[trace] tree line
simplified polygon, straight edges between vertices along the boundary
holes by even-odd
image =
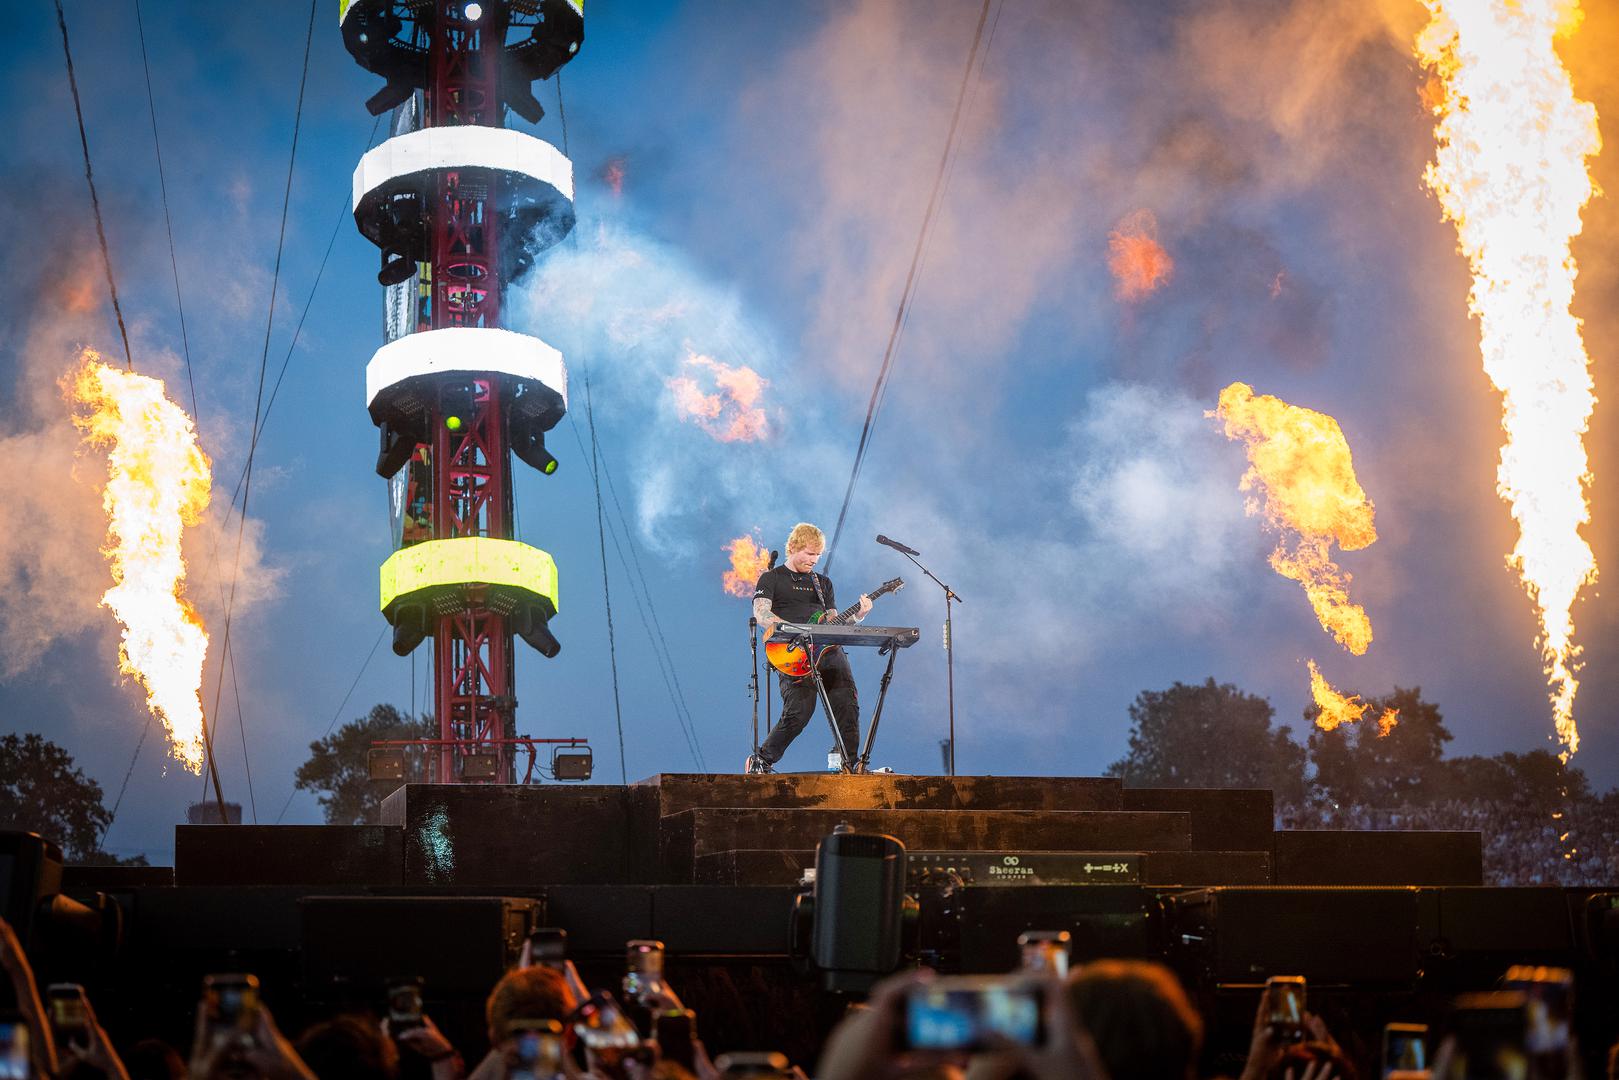
[[[1326,807],[1329,812],[1359,807],[1383,811],[1485,801],[1530,816],[1558,814],[1571,805],[1619,825],[1619,791],[1597,797],[1582,769],[1566,766],[1549,750],[1447,758],[1444,745],[1453,739],[1436,704],[1423,699],[1419,688],[1397,688],[1386,696],[1367,698],[1369,718],[1397,708],[1399,722],[1385,735],[1371,719],[1320,731],[1313,705],[1302,713],[1307,733],[1301,744],[1266,699],[1212,679],[1141,692],[1129,707],[1130,732],[1126,754],[1105,770],[1131,787],[1235,787],[1272,789],[1279,807]],[[99,785],[77,768],[69,752],[38,734],[0,736],[0,829],[27,829],[55,839],[74,862],[117,862],[100,848],[112,819]],[[316,795],[328,824],[354,824],[378,821],[381,801],[395,784],[369,780],[368,755],[373,741],[432,738],[437,728],[430,717],[410,717],[392,705],[382,704],[311,744],[308,759],[296,770],[295,787]]]

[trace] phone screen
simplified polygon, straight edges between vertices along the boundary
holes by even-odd
[[[1016,985],[997,981],[964,986],[943,981],[933,985],[917,987],[907,995],[903,1030],[907,1047],[914,1050],[974,1051],[992,1048],[999,1040],[1030,1047],[1044,1043],[1042,998],[1038,987]]]
[[[21,1019],[8,1018],[0,1021],[0,1080],[27,1080],[31,1076],[29,1034],[26,1024]]]
[[[1267,981],[1265,992],[1267,1024],[1275,1037],[1284,1041],[1298,1041],[1303,1039],[1306,995],[1306,981],[1301,977],[1273,977]]]
[[[1422,1071],[1427,1069],[1426,1041],[1428,1026],[1420,1024],[1392,1023],[1385,1026],[1383,1040],[1383,1073],[1385,1077],[1392,1073]]]
[[[390,1028],[394,1030],[418,1026],[422,1025],[422,1001],[420,984],[414,980],[392,984],[388,992],[388,1013]]]

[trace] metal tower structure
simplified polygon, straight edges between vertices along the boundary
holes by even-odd
[[[548,475],[557,467],[544,438],[566,411],[566,370],[560,353],[537,338],[502,328],[503,292],[545,251],[574,227],[572,164],[553,145],[503,125],[507,109],[534,123],[544,115],[530,84],[549,77],[575,55],[583,39],[582,0],[339,0],[342,37],[354,60],[387,82],[366,104],[374,116],[393,109],[391,137],[364,156],[353,176],[353,201],[356,226],[382,253],[378,282],[388,289],[385,342],[366,367],[367,408],[382,440],[375,468],[389,483],[397,549],[381,568],[381,609],[393,627],[393,651],[404,657],[431,636],[438,737],[428,776],[435,782],[509,782],[515,777],[514,635],[550,658],[560,647],[547,625],[557,612],[557,571],[552,557],[513,536],[512,456]]]

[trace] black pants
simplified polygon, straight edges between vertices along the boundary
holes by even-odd
[[[829,701],[851,760],[859,754],[859,710],[857,692],[849,662],[842,648],[835,648],[823,653],[819,668]],[[815,712],[818,695],[813,677],[779,678],[782,703],[780,719],[760,748],[760,756],[771,765],[778,761]]]

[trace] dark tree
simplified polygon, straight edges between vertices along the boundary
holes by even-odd
[[[311,756],[296,772],[296,788],[317,793],[328,824],[362,824],[378,822],[382,799],[397,786],[394,782],[380,783],[369,780],[368,757],[372,741],[436,738],[437,726],[430,718],[409,719],[392,705],[378,704],[364,717],[346,724],[329,737],[310,744]]]
[[[1271,788],[1282,801],[1302,798],[1305,753],[1290,737],[1290,726],[1271,727],[1274,711],[1267,699],[1244,693],[1231,684],[1217,685],[1212,678],[1200,685],[1175,684],[1166,691],[1143,691],[1129,708],[1131,726],[1128,755],[1107,768],[1107,774],[1121,777],[1128,786]]]
[[[0,830],[33,831],[60,844],[69,859],[79,860],[96,855],[101,837],[113,818],[104,806],[102,788],[75,766],[69,752],[37,734],[15,735],[0,736]]]
[[[1447,760],[1443,797],[1467,800],[1484,800],[1515,805],[1536,814],[1556,812],[1572,803],[1590,800],[1593,796],[1588,779],[1581,769],[1564,764],[1556,754],[1546,750],[1536,750],[1523,754],[1505,752],[1490,758],[1466,757]]]
[[[1452,740],[1436,704],[1422,700],[1420,688],[1396,688],[1391,695],[1367,699],[1368,708],[1363,719],[1324,732],[1313,727],[1320,710],[1312,704],[1303,714],[1312,727],[1308,742],[1310,760],[1315,766],[1314,784],[1323,796],[1335,803],[1383,808],[1429,803],[1444,794],[1449,777],[1442,761],[1444,743]],[[1386,735],[1381,734],[1378,719],[1390,707],[1399,711],[1398,721]]]

